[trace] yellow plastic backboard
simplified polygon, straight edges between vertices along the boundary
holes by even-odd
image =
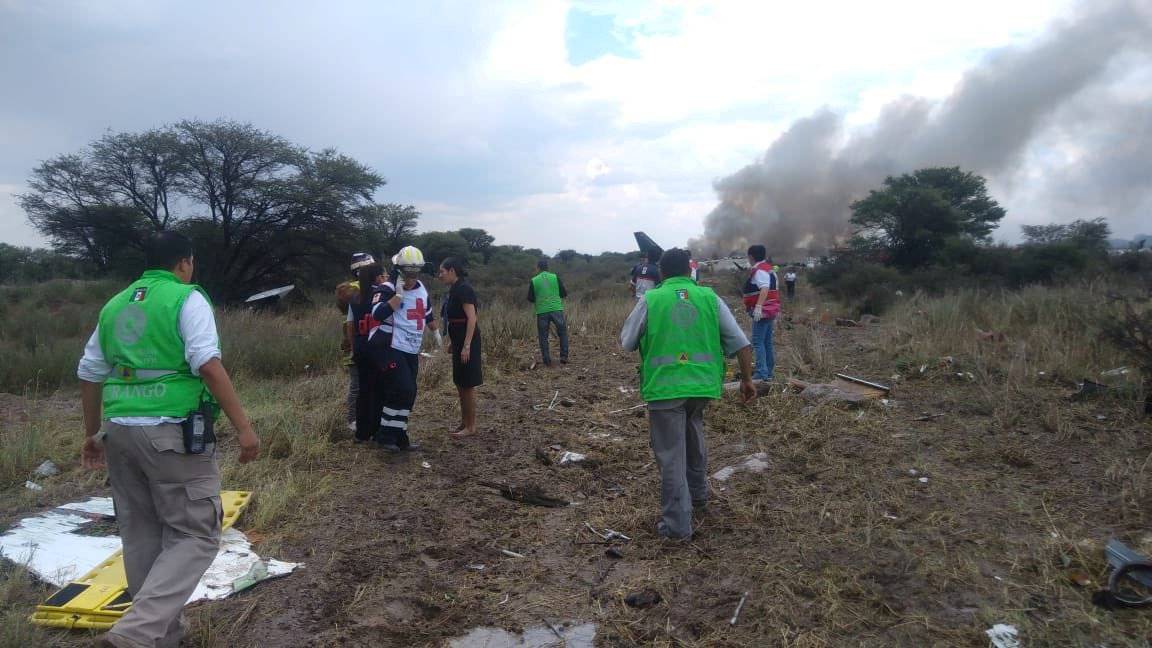
[[[131,598],[127,591],[127,584],[122,551],[118,551],[86,574],[62,588],[37,607],[30,619],[32,623],[50,627],[107,630],[131,607]],[[231,527],[249,502],[252,494],[248,491],[221,491],[223,514],[222,529]]]

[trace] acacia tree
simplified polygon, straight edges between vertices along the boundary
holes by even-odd
[[[358,249],[381,253],[385,256],[390,256],[414,240],[420,213],[414,206],[394,204],[371,205],[359,211],[356,216],[361,234],[358,241]]]
[[[485,264],[490,261],[492,253],[491,249],[495,239],[492,235],[488,234],[485,229],[471,228],[463,228],[456,231],[464,240],[468,242],[469,250],[473,253],[481,256]]]
[[[135,266],[148,232],[175,228],[192,236],[197,247],[197,279],[219,298],[236,299],[254,290],[290,282],[344,256],[363,225],[355,216],[372,205],[372,194],[386,181],[366,166],[331,149],[314,153],[249,124],[222,120],[213,122],[189,121],[140,134],[108,134],[79,154],[64,155],[37,166],[20,202],[32,224],[51,240],[56,250],[85,258],[102,271],[125,272]]]
[[[1108,239],[1111,229],[1103,217],[1090,220],[1077,220],[1067,224],[1024,225],[1020,227],[1028,245],[1047,245],[1065,243],[1094,252],[1105,252],[1109,246]]]
[[[886,177],[883,190],[872,190],[867,197],[852,204],[851,222],[859,227],[856,236],[856,244],[882,251],[891,265],[907,269],[928,265],[944,248],[948,241],[958,238],[985,242],[1006,213],[988,194],[983,177],[954,167],[924,168],[898,177]]]

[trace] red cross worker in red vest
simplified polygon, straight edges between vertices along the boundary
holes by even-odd
[[[420,446],[412,440],[409,434],[409,419],[416,400],[420,352],[426,328],[437,329],[438,325],[429,308],[429,293],[418,277],[426,265],[420,249],[409,246],[400,250],[393,258],[394,269],[390,278],[383,286],[378,303],[373,307],[372,317],[381,324],[376,334],[369,343],[380,372],[382,403],[380,425],[374,439],[381,449],[391,453],[420,450]]]

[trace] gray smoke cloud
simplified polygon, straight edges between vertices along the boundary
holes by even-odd
[[[950,96],[939,101],[907,96],[884,106],[875,124],[847,134],[842,115],[826,109],[795,122],[756,162],[714,183],[720,203],[706,218],[704,236],[690,245],[706,255],[724,254],[761,242],[776,256],[791,259],[832,248],[848,234],[849,204],[880,185],[884,177],[930,166],[956,166],[983,174],[1000,187],[1042,202],[1054,221],[1097,216],[1135,218],[1131,210],[1152,209],[1152,113],[1147,76],[1133,72],[1152,70],[1152,3],[1147,0],[1084,3],[1072,18],[1054,25],[1034,44],[997,51],[965,74]],[[1055,158],[1041,181],[1018,179],[1026,157]],[[1057,148],[1074,154],[1056,156]]]

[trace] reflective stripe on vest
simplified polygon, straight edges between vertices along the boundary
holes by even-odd
[[[644,294],[648,314],[645,331],[640,343],[641,357],[641,393],[645,401],[653,401],[693,397],[720,398],[725,365],[719,326],[717,297],[711,289],[699,286],[687,277],[674,277]]]
[[[185,345],[179,329],[180,313],[189,295],[199,287],[183,283],[170,271],[148,270],[135,282],[108,302],[101,311],[99,322],[99,343],[106,359],[113,366],[113,372],[104,383],[103,392],[104,417],[143,416],[185,417],[199,406],[202,397],[208,397],[201,378],[193,375],[185,357]]]

